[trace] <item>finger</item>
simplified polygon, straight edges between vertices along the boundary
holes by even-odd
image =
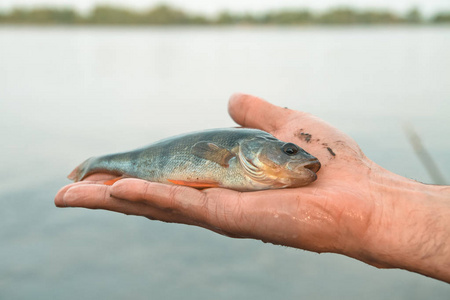
[[[118,198],[126,199],[132,201],[144,201],[149,205],[165,210],[175,212],[188,218],[196,224],[202,224],[203,227],[216,227],[225,230],[229,229],[227,217],[232,213],[233,199],[236,196],[237,192],[224,189],[209,189],[204,192],[188,187],[150,182],[136,179],[125,179],[117,182],[111,188],[111,195]],[[220,197],[213,197],[210,195],[220,195]],[[212,190],[216,190],[216,193],[211,193]]]
[[[101,185],[79,185],[71,187],[66,193],[63,200],[66,206],[75,207],[82,207],[90,209],[102,209],[132,215],[143,216],[153,220],[157,220],[172,223],[179,223],[198,226],[211,230],[217,233],[237,238],[240,236],[213,226],[202,221],[202,218],[193,218],[188,212],[191,210],[187,208],[180,210],[179,201],[168,202],[164,202],[165,195],[163,191],[154,193],[150,195],[141,191],[142,187],[147,185],[146,181],[134,179],[127,179],[120,183],[115,184],[116,191],[112,197],[112,187]],[[142,198],[147,199],[157,199],[156,203],[154,202],[144,202]],[[172,187],[162,184],[155,184],[164,187]],[[192,189],[192,191],[202,194],[201,192]],[[117,197],[117,195],[127,199],[125,200]],[[137,193],[131,192],[137,188]],[[155,204],[161,206],[161,208],[155,207]],[[181,197],[190,195],[181,194]],[[125,190],[120,186],[126,186]],[[174,198],[179,199],[176,195]],[[190,190],[188,187],[184,189]]]
[[[62,202],[64,206],[69,207],[83,207],[93,209],[108,209],[112,208],[110,201],[110,197],[109,186],[101,184],[79,184],[70,186],[68,190],[64,194],[62,198]]]
[[[113,197],[110,194],[110,188],[109,186],[94,184],[88,185],[77,185],[70,188],[65,194],[62,200],[67,207],[81,207],[91,209],[100,209],[123,213],[129,215],[145,216],[151,219],[156,219],[168,222],[174,222],[173,218],[169,218],[167,213],[161,212],[154,208],[148,206],[143,203],[139,203],[131,202]]]
[[[230,97],[228,109],[230,115],[234,121],[244,127],[256,128],[270,132],[274,131],[280,128],[281,124],[285,124],[287,122],[294,116],[296,112],[288,109],[279,107],[257,97],[245,94],[236,93]]]
[[[154,218],[160,220],[168,222],[174,222],[199,226],[230,237],[238,238],[243,237],[236,229],[234,218],[229,215],[233,213],[232,207],[233,197],[239,193],[224,189],[210,189],[203,192],[192,188],[180,186],[157,183],[136,179],[123,179],[114,184],[111,188],[111,194],[113,197],[126,199],[132,201],[144,203],[155,208],[153,214]],[[209,198],[208,195],[214,195]]]
[[[137,179],[124,179],[115,183],[111,188],[111,196],[119,198],[126,199],[130,201],[146,201],[153,206],[166,209],[186,210],[190,207],[202,207],[204,204],[204,193],[196,189],[180,186],[163,184]]]
[[[81,182],[76,182],[65,186],[60,189],[57,193],[55,197],[54,202],[57,207],[67,207],[64,202],[63,198],[67,191],[71,188],[75,186],[82,185],[94,184],[98,184],[98,182],[94,181],[79,181]]]
[[[103,173],[97,173],[90,175],[87,177],[82,181],[76,182],[65,186],[58,191],[55,197],[54,202],[57,207],[66,207],[66,206],[63,201],[64,194],[72,187],[74,186],[88,184],[95,184],[99,182],[100,181],[104,181],[113,178],[118,177],[109,174]]]

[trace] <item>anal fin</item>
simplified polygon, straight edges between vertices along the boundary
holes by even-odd
[[[182,180],[172,180],[168,179],[168,181],[174,184],[179,185],[197,188],[200,189],[206,188],[219,187],[219,183],[214,181],[207,181],[197,182],[193,182]]]
[[[119,177],[115,178],[108,180],[103,183],[104,185],[108,185],[110,186],[114,184],[116,182],[124,178],[122,177]]]

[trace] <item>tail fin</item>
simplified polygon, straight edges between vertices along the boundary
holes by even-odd
[[[92,159],[93,158],[89,158],[74,169],[67,177],[69,179],[75,181],[73,182],[77,182],[81,180],[86,177],[87,173],[88,169],[89,171],[89,166]]]

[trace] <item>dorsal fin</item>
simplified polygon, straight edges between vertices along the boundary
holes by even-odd
[[[192,148],[192,153],[198,157],[212,161],[224,167],[229,167],[229,160],[236,156],[232,152],[225,148],[210,142],[202,141],[195,144]]]

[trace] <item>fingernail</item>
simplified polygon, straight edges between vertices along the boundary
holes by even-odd
[[[63,203],[65,207],[70,207],[70,203],[74,201],[76,199],[75,194],[73,190],[75,188],[69,188],[71,189],[67,190],[62,199]]]

